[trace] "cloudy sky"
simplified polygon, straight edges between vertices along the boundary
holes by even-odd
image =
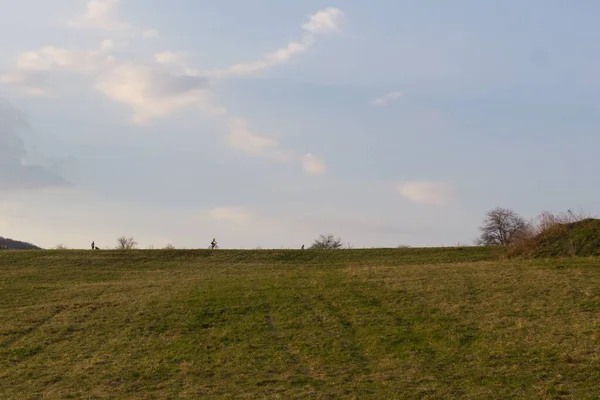
[[[87,248],[93,239],[102,248],[114,247],[118,235],[134,236],[142,248],[169,244],[189,248],[206,247],[215,236],[223,248],[296,248],[329,231],[357,247],[410,245],[431,246],[473,242],[484,212],[496,206],[512,208],[529,218],[544,210],[562,212],[569,208],[600,214],[600,177],[598,173],[600,53],[596,44],[599,3],[550,0],[488,2],[476,1],[315,0],[293,1],[241,0],[197,1],[191,0],[0,0],[0,236],[30,241],[48,249],[60,243],[72,248]]]

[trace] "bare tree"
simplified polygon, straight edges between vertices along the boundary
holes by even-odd
[[[487,212],[483,225],[479,228],[481,232],[480,236],[474,243],[478,245],[492,245],[509,246],[519,239],[529,235],[529,226],[525,220],[515,212],[509,209],[499,207]]]
[[[122,250],[128,250],[135,249],[138,243],[137,242],[132,236],[128,238],[124,236],[117,238],[117,244],[116,248]]]
[[[321,234],[313,243],[310,247],[310,249],[339,249],[343,247],[342,239],[336,237],[332,234]]]
[[[175,249],[175,245],[174,247],[173,245],[169,243],[170,244],[168,244],[163,248],[166,250],[173,250]]]

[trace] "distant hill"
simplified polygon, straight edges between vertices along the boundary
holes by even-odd
[[[30,243],[19,241],[14,240],[6,238],[0,237],[0,250],[10,249],[15,250],[40,250],[41,248],[34,245]]]

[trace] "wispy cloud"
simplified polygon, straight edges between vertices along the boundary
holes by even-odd
[[[115,43],[112,39],[103,40],[96,50],[76,50],[53,46],[46,46],[38,50],[21,53],[17,58],[15,72],[0,77],[0,84],[12,84],[20,87],[26,92],[33,95],[52,95],[51,87],[44,82],[48,74],[56,70],[68,71],[84,75],[90,79],[92,87],[114,101],[130,107],[132,111],[132,123],[147,124],[158,118],[165,118],[187,108],[197,108],[215,116],[225,116],[229,145],[236,150],[257,156],[270,158],[280,162],[296,161],[307,174],[320,175],[326,172],[325,162],[313,154],[301,155],[285,150],[276,139],[250,131],[248,120],[228,114],[226,108],[217,102],[213,89],[213,81],[237,75],[252,75],[288,61],[294,56],[308,50],[313,44],[317,35],[339,31],[343,12],[334,8],[327,8],[312,15],[307,23],[303,25],[304,35],[301,41],[291,42],[285,47],[268,54],[260,60],[247,63],[239,63],[222,70],[214,70],[203,73],[189,66],[188,55],[184,52],[166,51],[154,54],[154,62],[121,59],[114,55]],[[69,23],[72,27],[90,29],[137,31],[119,19],[117,11],[119,0],[93,0],[87,2],[85,13]],[[155,29],[140,30],[138,37],[150,38],[159,34]]]
[[[117,8],[119,4],[119,0],[93,0],[87,2],[85,13],[69,21],[68,25],[74,28],[83,29],[119,30],[128,29],[129,25],[125,23],[118,21],[116,14]]]
[[[373,105],[381,107],[385,107],[391,103],[396,101],[402,97],[402,93],[400,92],[391,92],[373,100],[372,103]]]
[[[248,154],[260,156],[276,156],[280,153],[279,144],[277,140],[251,132],[249,129],[248,123],[245,119],[239,118],[233,118],[229,124],[229,128],[228,143],[234,148]]]
[[[182,75],[174,75],[159,67],[137,63],[123,63],[115,62],[106,72],[100,75],[95,85],[97,89],[113,100],[127,105],[133,109],[134,113],[132,121],[138,124],[150,123],[153,119],[169,116],[181,109],[191,107],[199,108],[214,115],[223,115],[227,110],[213,103],[213,94],[208,88],[208,81],[204,78]]]
[[[443,205],[447,204],[453,200],[455,196],[455,189],[453,185],[444,182],[426,181],[411,181],[399,185],[398,188],[399,194],[410,201],[420,204],[433,205]]]
[[[176,75],[157,64],[145,64],[132,61],[120,61],[109,53],[114,47],[113,41],[105,40],[101,43],[99,50],[73,50],[51,46],[47,46],[38,51],[33,51],[21,54],[17,60],[17,72],[3,76],[0,82],[17,84],[24,87],[33,94],[49,94],[49,88],[35,85],[33,78],[42,71],[63,70],[83,74],[90,77],[95,88],[113,100],[131,107],[133,111],[132,121],[139,124],[147,123],[154,119],[169,116],[182,108],[196,107],[218,116],[225,112],[224,108],[214,104],[212,100],[213,94],[208,88],[208,79],[200,77],[185,75]]]
[[[249,211],[242,207],[218,207],[209,211],[209,216],[213,219],[219,221],[223,221],[239,225],[243,225],[247,224],[252,221],[252,216]]]
[[[186,53],[181,52],[165,51],[160,53],[155,54],[154,58],[158,63],[163,64],[186,65],[187,61]]]
[[[86,2],[85,10],[81,14],[67,22],[67,26],[77,29],[86,30],[100,30],[124,33],[147,39],[157,38],[160,34],[158,30],[153,28],[141,28],[135,27],[128,23],[121,20],[118,11],[121,0],[90,0]]]
[[[155,38],[160,36],[160,32],[156,29],[147,29],[142,32],[142,36],[147,39]]]
[[[341,30],[340,23],[345,14],[340,9],[336,8],[326,8],[310,16],[309,22],[303,25],[304,30],[313,34],[323,34],[337,32]]]
[[[20,71],[16,71],[6,75],[0,75],[0,84],[4,84],[17,86],[25,93],[32,96],[50,96],[51,92],[51,86],[48,84],[44,75],[33,71],[28,72]]]
[[[340,30],[340,22],[344,15],[341,10],[334,8],[329,8],[318,12],[310,17],[309,22],[302,26],[305,32],[303,38],[299,41],[292,41],[286,46],[264,56],[262,59],[250,62],[244,62],[233,65],[228,68],[207,71],[201,74],[212,77],[221,78],[232,76],[242,76],[253,75],[278,65],[286,63],[294,56],[305,52],[314,45],[316,35],[336,32]]]
[[[314,175],[322,175],[326,173],[327,169],[325,162],[321,159],[314,155],[309,153],[305,155],[302,159],[302,163],[303,169],[307,174]]]

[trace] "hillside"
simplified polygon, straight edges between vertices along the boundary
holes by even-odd
[[[600,255],[600,219],[586,219],[572,223],[558,225],[539,236],[535,238],[535,245],[531,255],[538,257],[579,256],[595,256]]]
[[[23,250],[36,250],[40,249],[40,248],[30,243],[19,241],[14,240],[6,238],[0,237],[0,250],[6,249]]]
[[[501,260],[502,248],[476,248],[271,251],[184,250],[88,251],[0,251],[0,392],[3,398],[108,398],[131,399],[265,398],[366,399],[411,398],[597,398],[600,375],[600,334],[597,321],[600,310],[600,271],[595,260],[580,257],[567,260]]]

